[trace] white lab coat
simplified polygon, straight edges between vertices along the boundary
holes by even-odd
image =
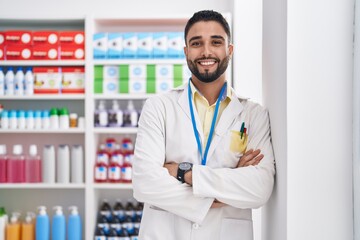
[[[202,166],[192,125],[188,100],[188,89],[186,84],[165,94],[156,96],[148,99],[142,110],[135,148],[135,156],[133,164],[133,180],[134,196],[138,201],[145,202],[143,216],[140,229],[140,240],[253,240],[251,208],[257,208],[263,205],[271,195],[274,179],[274,160],[270,134],[269,118],[267,110],[260,106],[247,100],[238,98],[233,91],[230,103],[224,110],[216,126],[208,154],[206,166]],[[233,131],[239,132],[243,121],[249,135],[247,149],[260,149],[265,158],[256,166],[235,168],[242,153],[233,152],[229,147]],[[175,178],[169,175],[168,170],[163,167],[164,162],[175,162],[179,163],[185,161],[194,163],[192,172],[193,180],[193,186],[181,183]],[[209,209],[215,198],[228,205],[221,208]],[[204,138],[201,125],[195,108],[195,116],[202,143]]]

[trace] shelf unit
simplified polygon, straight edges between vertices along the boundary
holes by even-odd
[[[0,184],[0,205],[5,206],[8,212],[17,211],[24,213],[28,211],[35,211],[37,206],[44,205],[50,208],[57,205],[63,206],[66,214],[68,206],[77,205],[83,221],[83,232],[84,239],[93,239],[96,222],[96,214],[102,199],[106,198],[111,201],[120,198],[125,200],[132,197],[132,185],[121,183],[94,183],[93,175],[96,151],[98,144],[110,136],[119,141],[124,137],[130,137],[135,143],[137,128],[94,128],[94,111],[99,100],[119,100],[121,108],[125,106],[123,102],[134,100],[136,109],[141,107],[144,100],[155,94],[94,94],[94,66],[101,65],[142,64],[186,64],[185,59],[145,59],[93,60],[92,55],[92,38],[94,33],[103,32],[153,32],[182,31],[189,16],[165,16],[154,18],[135,17],[131,18],[91,16],[70,18],[56,17],[46,18],[39,16],[32,18],[0,18],[0,31],[8,29],[53,30],[84,30],[86,42],[85,49],[85,60],[75,61],[0,61],[0,66],[85,66],[85,94],[34,95],[30,96],[0,96],[0,103],[4,105],[9,109],[47,109],[51,107],[58,107],[67,106],[71,112],[77,112],[81,116],[85,116],[85,129],[55,130],[0,130],[0,144],[6,144],[8,148],[14,144],[20,143],[27,146],[35,140],[39,147],[49,143],[56,146],[60,144],[80,144],[84,146],[84,184]],[[231,68],[227,75],[231,81]],[[48,209],[48,214],[52,215],[52,209]],[[229,21],[231,21],[230,15],[226,15]]]

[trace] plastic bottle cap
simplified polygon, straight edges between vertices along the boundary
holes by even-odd
[[[11,118],[17,118],[17,112],[15,110],[11,110],[9,116]]]
[[[0,207],[0,216],[2,216],[6,214],[5,208],[4,207]]]
[[[75,206],[70,206],[69,208],[71,216],[72,215],[78,215],[78,208]]]
[[[4,144],[0,145],[0,155],[5,155],[6,153],[6,145],[2,145]],[[1,209],[3,208],[0,208],[0,215],[1,213]]]
[[[105,103],[102,99],[99,103],[98,109],[101,110],[105,110]]]
[[[23,145],[17,144],[13,146],[13,154],[17,155],[21,155],[23,150],[22,147],[22,146]]]
[[[49,111],[45,110],[42,112],[42,117],[44,118],[48,118],[50,115]]]
[[[75,113],[72,113],[68,116],[72,119],[77,119],[78,117],[79,116]]]
[[[38,207],[39,213],[39,215],[46,215],[46,207],[44,206],[40,206]]]
[[[57,115],[58,115],[58,110],[55,108],[51,108],[50,112],[50,116]]]
[[[32,71],[32,67],[28,67],[27,66],[26,71]]]
[[[33,219],[34,217],[35,219],[35,214],[32,212],[27,212],[27,217],[26,215],[25,222],[27,223],[31,223]]]
[[[113,100],[112,109],[116,111],[119,110],[119,105],[117,101],[115,100]]]
[[[67,108],[61,108],[59,112],[59,115],[69,115],[69,112]]]
[[[53,209],[55,210],[55,214],[58,215],[63,215],[62,207],[60,206],[54,206]]]
[[[18,222],[19,216],[20,218],[20,213],[16,212],[13,212],[11,217],[10,220],[11,223],[15,223]]]
[[[1,115],[3,119],[4,118],[8,118],[8,111],[4,110],[3,110]]]
[[[34,112],[31,110],[29,110],[27,111],[25,116],[27,117],[25,118],[33,118],[34,116]]]
[[[132,100],[129,100],[128,102],[127,109],[130,110],[134,110],[134,105]]]
[[[35,113],[35,118],[41,118],[41,111],[40,110],[36,110]]]
[[[36,156],[37,154],[37,145],[30,145],[29,152],[30,155],[32,156]]]
[[[20,118],[25,118],[25,111],[21,110],[19,110],[18,113],[17,117]]]

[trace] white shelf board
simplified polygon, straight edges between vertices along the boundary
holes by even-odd
[[[85,60],[3,60],[5,61],[0,61],[0,66],[84,66],[85,64]]]
[[[54,183],[52,184],[46,183],[2,183],[0,185],[0,189],[85,189],[85,184],[76,184],[70,183],[66,184],[60,183]]]
[[[85,94],[33,94],[35,95],[19,96],[0,96],[0,100],[84,100],[85,98]]]
[[[94,94],[93,98],[96,99],[100,100],[105,99],[119,99],[117,100],[126,99],[140,99],[140,100],[149,98],[150,97],[156,95],[154,94],[122,94],[120,93],[115,95],[113,94],[106,94],[108,95],[102,94]]]
[[[85,129],[71,128],[69,129],[0,129],[0,133],[14,133],[18,134],[27,133],[34,133],[51,134],[76,134],[80,133],[81,134],[85,133]]]
[[[110,127],[106,128],[100,127],[94,127],[93,130],[94,133],[105,134],[136,134],[138,130],[138,128],[136,127],[124,127],[114,128]]]
[[[131,189],[133,188],[131,183],[94,183],[93,186],[94,189],[100,189],[98,190],[105,189]]]
[[[186,60],[185,58],[173,59],[167,59],[169,58],[163,59],[152,59],[148,58],[150,59],[97,59],[93,60],[93,64],[96,65],[110,65],[129,64],[186,64]]]

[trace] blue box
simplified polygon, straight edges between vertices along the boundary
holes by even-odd
[[[185,41],[184,40],[184,34],[181,32],[170,32],[168,33],[167,34],[168,40],[168,44],[167,57],[170,58],[183,58],[185,57],[184,52]]]
[[[123,37],[121,33],[108,33],[108,46],[107,57],[111,59],[118,59],[122,57],[123,53]]]
[[[153,33],[153,58],[166,58],[167,54],[168,47],[167,40],[167,34],[164,32],[156,32],[158,33]]]
[[[123,33],[123,57],[126,58],[135,58],[137,54],[137,34],[135,33]]]
[[[137,58],[152,58],[153,48],[153,42],[152,33],[138,33],[137,36],[138,39],[137,40],[138,45],[137,52]]]
[[[93,36],[93,58],[96,59],[102,59],[107,58],[107,33],[95,33]]]

